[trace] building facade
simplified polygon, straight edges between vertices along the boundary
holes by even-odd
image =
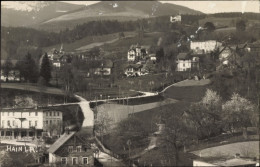
[[[222,43],[218,42],[215,40],[210,40],[206,41],[193,41],[195,42],[191,41],[190,44],[190,49],[195,53],[203,51],[201,52],[205,53],[210,53],[210,52],[215,50],[221,46],[222,46]]]
[[[28,109],[2,109],[0,115],[0,123],[1,131],[0,129],[1,134],[0,138],[11,139],[19,139],[25,137],[41,137],[43,131],[48,132],[51,127],[50,126],[58,125],[54,129],[61,128],[59,129],[61,132],[62,128],[62,113],[61,111],[46,109],[26,108]]]
[[[94,166],[94,148],[92,147],[90,142],[82,138],[75,133],[77,132],[72,132],[66,131],[53,145],[52,144],[48,150],[49,154],[49,164],[55,164],[65,166],[83,166],[90,167]]]
[[[177,62],[176,60],[177,66],[176,71],[181,71],[198,70],[199,68],[199,57],[193,57],[187,53],[179,53],[179,55],[177,57]]]

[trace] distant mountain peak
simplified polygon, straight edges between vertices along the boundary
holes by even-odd
[[[43,8],[50,5],[51,2],[41,1],[2,1],[1,4],[1,8],[11,9],[19,11],[25,11],[30,12],[34,11],[38,12],[39,11]]]

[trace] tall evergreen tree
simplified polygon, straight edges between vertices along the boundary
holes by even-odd
[[[42,76],[45,80],[47,84],[48,84],[51,78],[51,67],[50,62],[48,58],[47,54],[46,52],[42,59],[40,71],[40,76]]]
[[[21,77],[24,77],[25,81],[34,82],[36,82],[38,78],[38,71],[37,66],[34,59],[32,57],[30,53],[28,52],[29,53],[25,56],[24,60],[19,62],[19,65],[17,65],[21,75]]]

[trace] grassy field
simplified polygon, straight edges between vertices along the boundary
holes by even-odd
[[[144,104],[136,105],[126,105],[109,103],[107,104],[102,104],[97,107],[97,111],[102,113],[106,112],[111,119],[112,117],[113,123],[117,123],[127,118],[128,118],[129,114],[135,114],[143,111],[147,111],[148,113],[146,114],[149,115],[153,113],[153,111],[152,110],[156,108],[156,111],[161,104],[161,106],[166,105],[173,103],[175,103],[178,101],[171,99],[166,99],[160,102],[156,102]],[[145,121],[147,120],[150,120],[149,117],[144,118],[146,119],[141,119]],[[151,110],[151,113],[148,112],[150,112]]]
[[[146,131],[151,133],[152,132],[156,131],[158,129],[154,129],[151,125],[155,123],[154,121],[157,116],[160,115],[161,112],[163,112],[163,107],[158,106],[155,108],[149,109],[141,112],[135,113],[132,115],[139,118],[139,119],[143,120],[144,128],[145,126]],[[169,106],[171,109],[172,107],[172,114],[179,113],[180,113],[188,108],[190,104],[189,102],[180,102],[179,100],[179,102],[168,104],[166,105]]]
[[[173,86],[168,89],[164,92],[164,96],[167,98],[171,98],[183,101],[190,102],[196,102],[200,101],[205,94],[206,90],[209,86],[208,84],[211,83],[207,80],[196,81],[192,80],[187,80],[189,81],[183,82],[183,85],[180,83]]]
[[[98,43],[102,44],[108,41],[114,40],[119,38],[118,33],[114,33],[112,34],[96,36],[88,36],[84,38],[71,43],[63,43],[63,47],[66,52],[70,52],[74,51],[79,48],[82,47],[87,47],[89,49],[93,47],[95,47],[96,46],[92,44]],[[54,48],[59,49],[61,46],[61,44],[56,44],[58,45],[50,46],[42,49],[45,51],[48,51]],[[134,36],[137,34],[134,32],[124,32],[125,36]]]

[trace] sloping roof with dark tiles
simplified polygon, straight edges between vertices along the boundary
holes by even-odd
[[[71,132],[68,134],[69,133],[65,133],[57,140],[56,141],[54,144],[52,144],[48,150],[49,153],[54,153],[64,144],[77,132]]]

